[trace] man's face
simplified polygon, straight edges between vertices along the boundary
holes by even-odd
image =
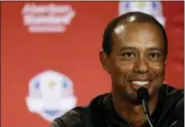
[[[137,90],[141,87],[145,87],[148,89],[150,96],[154,96],[157,92],[159,88],[162,84],[164,79],[165,60],[164,56],[164,43],[162,34],[159,29],[155,25],[148,23],[131,23],[124,25],[119,25],[114,29],[113,36],[113,42],[111,54],[105,58],[103,64],[106,64],[107,70],[111,76],[112,79],[113,91],[123,98],[136,104],[137,98]]]

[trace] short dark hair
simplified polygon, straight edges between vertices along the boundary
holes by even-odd
[[[163,26],[152,16],[148,14],[140,12],[129,12],[127,13],[126,13],[118,17],[117,17],[114,19],[109,23],[108,24],[104,32],[103,39],[103,43],[102,47],[104,52],[108,55],[110,55],[112,47],[112,35],[113,31],[120,21],[125,21],[126,23],[128,19],[133,16],[137,18],[136,19],[134,22],[139,22],[143,23],[146,22],[151,23],[157,26],[160,30],[163,36],[165,52],[165,59],[167,55],[168,42],[166,32]]]

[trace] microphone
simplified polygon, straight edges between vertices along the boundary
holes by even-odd
[[[149,98],[149,93],[147,89],[147,88],[142,87],[138,89],[137,94],[138,99],[139,99],[142,104],[145,115],[150,126],[150,127],[154,127],[153,126],[150,119],[150,114],[149,110],[148,103],[150,96]]]

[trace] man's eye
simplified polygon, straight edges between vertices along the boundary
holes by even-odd
[[[125,53],[124,53],[120,56],[123,56],[125,58],[133,58],[137,56],[133,53],[131,52],[127,52]]]
[[[161,56],[161,54],[159,53],[150,53],[149,55],[149,59],[152,60],[158,60]]]

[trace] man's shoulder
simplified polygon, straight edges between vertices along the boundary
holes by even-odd
[[[169,86],[165,86],[166,94],[167,95],[165,100],[166,100],[163,107],[161,118],[162,119],[164,120],[163,122],[164,125],[165,123],[164,121],[166,121],[166,123],[172,122],[173,123],[177,122],[176,123],[177,126],[178,124],[178,127],[179,127],[183,126],[184,122],[184,89],[179,89]]]
[[[51,127],[76,127],[80,126],[78,127],[82,126],[83,127],[83,116],[86,112],[87,111],[87,107],[76,107],[72,109],[60,117],[56,118],[52,123]]]
[[[89,118],[90,118],[90,114],[92,107],[96,105],[96,106],[100,104],[108,94],[101,94],[103,95],[99,95],[92,99],[92,100],[88,106],[80,107],[76,107],[72,109],[60,117],[55,119],[52,123],[50,127],[85,127],[88,121],[90,121]],[[93,111],[95,111],[94,109]]]
[[[171,100],[172,99],[178,101],[179,101],[184,98],[184,89],[178,89],[171,86],[164,85],[165,89],[166,89],[167,97]]]
[[[168,104],[166,105],[169,105],[173,103],[174,103],[175,106],[173,106],[175,109],[179,111],[180,109],[182,111],[183,108],[181,108],[185,106],[183,106],[184,104],[184,89],[178,89],[170,86],[166,86],[169,87],[165,90],[167,90],[166,94],[167,92],[167,98],[165,99],[167,99],[166,103]]]
[[[169,98],[170,96],[172,101],[172,99],[176,100],[176,107],[175,105],[176,108],[177,113],[178,111],[178,115],[179,113],[182,114],[182,112],[184,109],[184,89],[172,89],[172,91],[168,94]],[[184,115],[184,112],[183,113]]]

